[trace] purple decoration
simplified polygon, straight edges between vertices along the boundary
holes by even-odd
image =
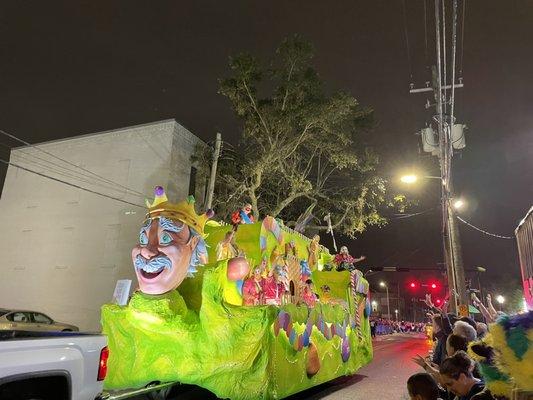
[[[346,339],[344,339],[342,343],[341,351],[341,355],[343,362],[347,362],[350,356],[350,348],[349,341]]]
[[[302,339],[303,346],[308,347],[310,342],[310,334],[308,334],[307,330],[303,332]]]
[[[164,193],[164,188],[161,186],[156,186],[154,192],[156,196],[160,196],[164,195],[165,191]]]
[[[310,320],[309,320],[306,325],[305,333],[306,332],[308,336],[309,337],[310,337],[312,332],[313,324],[314,323]]]
[[[292,322],[289,322],[285,330],[287,334],[289,334],[293,332],[294,330],[293,331],[293,326]]]
[[[283,311],[281,311],[278,316],[279,324],[282,329],[286,330],[286,328],[288,324],[288,314]]]
[[[289,342],[292,346],[294,344],[296,337],[296,333],[293,329],[290,333],[289,338]]]
[[[342,337],[340,338],[344,338],[346,337],[345,332],[345,328],[339,324],[337,324],[336,331],[338,336]]]
[[[300,351],[303,349],[303,336],[301,335],[300,334],[297,341],[298,347],[297,345],[297,350]]]
[[[292,319],[290,314],[286,313],[286,323],[285,328],[287,331],[289,326],[290,326],[292,330],[292,323],[291,321]]]
[[[210,218],[214,217],[215,213],[213,209],[209,209],[208,211],[207,209],[206,216],[206,217],[210,219]]]
[[[327,324],[325,322],[324,324],[324,335],[327,340],[330,340],[332,337],[331,331]]]

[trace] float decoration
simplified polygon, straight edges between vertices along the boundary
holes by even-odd
[[[272,218],[265,218],[263,223],[241,224],[235,234],[235,243],[247,258],[237,257],[206,263],[192,276],[186,277],[188,268],[196,255],[193,240],[198,244],[203,238],[206,252],[204,259],[216,260],[216,247],[234,227],[230,225],[205,226],[206,217],[191,212],[191,201],[171,205],[161,189],[155,193],[159,200],[150,203],[147,218],[152,224],[145,223],[141,232],[145,234],[133,253],[144,257],[147,264],[163,254],[171,259],[171,271],[185,269],[182,281],[170,290],[152,294],[144,290],[145,284],[132,297],[127,306],[109,305],[102,306],[102,327],[109,340],[110,355],[105,388],[110,389],[141,387],[152,381],[171,381],[197,385],[212,391],[220,398],[241,399],[275,399],[282,398],[343,375],[351,375],[372,359],[372,352],[368,321],[363,314],[354,322],[366,295],[352,291],[350,272],[319,271],[316,264],[308,265],[310,240],[300,234],[285,228]],[[317,288],[326,284],[331,287],[331,302],[326,304],[318,300],[310,308],[301,300],[305,282],[301,277],[308,277]],[[283,290],[287,295],[273,305],[260,305],[266,301],[264,283],[269,274],[278,287],[278,293]],[[316,260],[331,260],[328,251],[320,246]],[[173,258],[173,250],[190,249]]]

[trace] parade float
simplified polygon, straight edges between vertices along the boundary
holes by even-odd
[[[333,263],[333,256],[320,244],[318,236],[310,239],[283,226],[281,222],[269,217],[257,222],[247,216],[244,208],[232,217],[233,225],[209,221],[209,213],[197,215],[192,197],[179,203],[170,203],[161,187],[157,187],[154,201],[150,203],[139,233],[139,242],[132,251],[132,258],[139,285],[126,306],[107,304],[102,307],[102,327],[108,337],[110,353],[105,387],[109,390],[142,387],[151,382],[175,382],[198,385],[209,390],[221,398],[238,399],[279,399],[341,376],[353,374],[372,359],[372,351],[368,318],[370,311],[368,284],[358,270],[338,270],[325,267]]]

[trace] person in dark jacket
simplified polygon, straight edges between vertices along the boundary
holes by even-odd
[[[431,375],[427,373],[418,373],[413,375],[408,379],[407,383],[407,387],[409,395],[411,400],[440,400],[440,391],[437,383]]]
[[[483,382],[472,375],[473,360],[463,351],[458,351],[453,356],[445,358],[440,367],[440,371],[441,383],[450,391],[456,395],[456,400],[482,400],[491,399],[492,397],[489,392],[484,391],[485,386]]]

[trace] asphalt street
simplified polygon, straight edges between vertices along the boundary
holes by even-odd
[[[426,355],[430,345],[423,335],[399,334],[379,336],[374,342],[374,358],[372,362],[358,371],[355,375],[340,378],[289,397],[287,400],[317,400],[321,399],[334,400],[401,400],[408,399],[406,388],[406,382],[409,376],[422,370],[410,359],[417,354]],[[209,392],[197,387],[181,387],[170,400],[216,400],[215,396]],[[146,397],[139,397],[135,400],[144,400]]]

